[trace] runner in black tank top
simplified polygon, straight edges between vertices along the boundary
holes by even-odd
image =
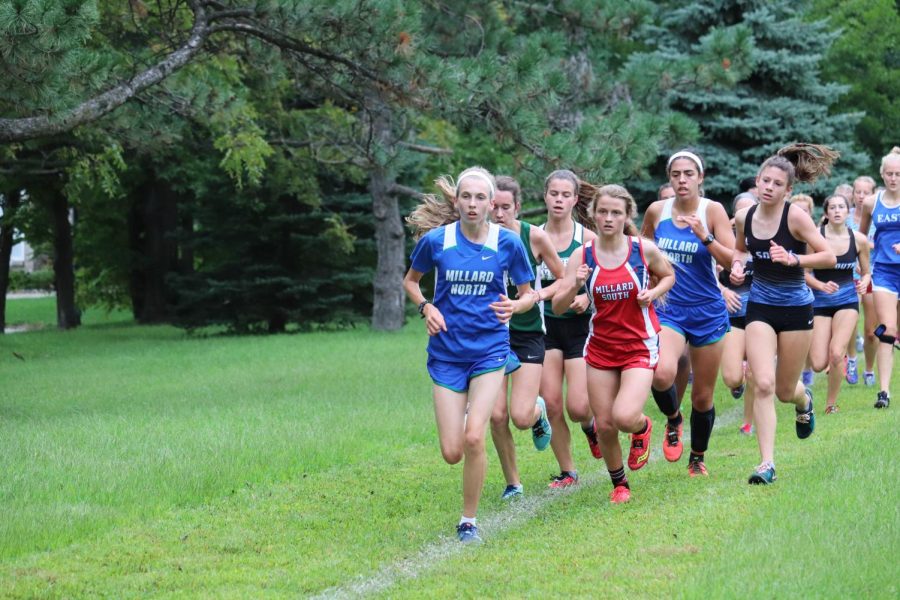
[[[730,280],[735,284],[743,283],[743,262],[753,253],[753,277],[746,319],[747,354],[749,366],[754,375],[755,391],[754,415],[761,458],[761,462],[748,479],[751,484],[770,484],[775,481],[774,446],[777,418],[773,398],[796,405],[796,434],[803,439],[812,434],[815,424],[811,394],[800,382],[800,375],[811,343],[812,296],[803,280],[803,268],[826,268],[835,264],[835,257],[808,214],[786,202],[795,180],[810,181],[828,169],[835,156],[828,148],[804,144],[795,144],[784,148],[764,162],[758,173],[757,182],[760,204],[738,212],[735,218],[736,244]],[[808,247],[810,253],[804,255],[788,252]],[[776,272],[786,276],[789,283],[775,280]],[[804,165],[799,171],[796,164]]]
[[[855,333],[858,316],[858,290],[865,290],[870,279],[869,266],[869,251],[866,236],[851,230],[845,225],[849,215],[848,200],[836,194],[826,199],[824,205],[827,223],[819,230],[837,256],[837,263],[834,268],[813,270],[811,274],[807,272],[807,283],[814,291],[814,325],[810,356],[813,369],[820,373],[830,364],[828,376],[828,391],[825,414],[837,412],[837,400],[843,377],[842,370],[845,349]],[[861,275],[859,282],[854,282],[853,273],[858,263]]]

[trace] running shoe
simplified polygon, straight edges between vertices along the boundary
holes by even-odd
[[[874,405],[875,409],[888,408],[890,404],[890,397],[887,392],[883,391],[878,392],[876,401]]]
[[[501,500],[508,501],[517,498],[522,497],[524,493],[524,489],[522,485],[518,484],[519,485],[507,485],[504,491],[501,496]]]
[[[796,412],[796,422],[795,427],[798,438],[803,439],[808,438],[813,432],[815,428],[815,417],[813,407],[813,395],[810,389],[806,387],[805,391],[808,401],[806,410]]]
[[[550,443],[552,434],[552,429],[549,421],[547,417],[547,413],[545,401],[542,397],[538,396],[536,401],[541,411],[541,415],[536,423],[532,427],[532,435],[534,446],[538,451],[542,451],[546,449]]]
[[[864,351],[864,338],[861,334],[857,334],[856,339],[856,349],[858,353]]]
[[[620,486],[615,486],[613,490],[610,494],[610,502],[613,504],[620,504],[627,503],[630,499],[630,490],[627,486],[623,485],[618,485]]]
[[[777,479],[774,466],[772,463],[764,462],[758,466],[749,478],[748,483],[755,485],[767,485],[773,483]]]
[[[863,376],[864,385],[870,387],[875,385],[875,376],[874,372],[868,371],[864,371]]]
[[[845,377],[848,384],[853,385],[857,385],[859,380],[858,373],[858,368],[855,362],[851,363],[848,358],[845,357]]]
[[[838,412],[838,406],[836,405],[830,405],[825,407],[825,413],[826,415],[836,413]]]
[[[814,381],[814,371],[805,369],[802,372],[802,382],[804,386],[809,387],[813,385]]]
[[[627,461],[629,469],[633,471],[639,470],[647,464],[650,454],[650,443],[652,428],[652,421],[645,416],[646,424],[646,431],[642,434],[630,434],[631,443],[631,447]]]
[[[677,462],[681,457],[683,453],[683,446],[682,442],[683,432],[683,423],[678,425],[677,428],[672,428],[667,422],[663,443],[663,452],[667,461],[672,462]]]
[[[739,429],[739,431],[742,435],[751,436],[753,433],[753,429],[752,424],[748,423],[744,423]]]
[[[694,458],[689,461],[688,471],[691,478],[699,476],[708,476],[708,472],[702,459],[703,458]]]
[[[731,394],[734,399],[739,399],[743,396],[745,389],[745,384],[740,385],[731,389]]]
[[[481,543],[482,541],[478,533],[478,530],[476,525],[472,523],[462,523],[457,526],[457,535],[460,542],[465,544],[476,543]]]
[[[602,452],[598,442],[596,424],[595,419],[592,419],[590,427],[588,430],[582,429],[587,439],[592,456],[596,459],[602,459]]]
[[[553,477],[549,485],[550,488],[555,489],[563,489],[577,484],[579,480],[578,474],[575,472],[568,472],[564,471],[558,476]]]

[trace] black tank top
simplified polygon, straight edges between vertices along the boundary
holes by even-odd
[[[812,274],[820,281],[826,282],[832,281],[840,286],[844,286],[853,280],[853,275],[856,265],[858,253],[854,232],[849,230],[849,246],[847,252],[837,257],[837,262],[834,268],[826,269],[814,269]],[[825,226],[820,227],[820,232],[825,238]]]
[[[771,240],[781,246],[787,251],[798,255],[806,253],[807,246],[805,242],[801,242],[791,235],[788,224],[789,203],[785,203],[778,228],[774,236],[770,239],[759,239],[754,236],[752,230],[752,220],[758,205],[751,206],[747,214],[744,230],[745,236],[745,245],[752,258],[754,266],[754,279],[758,282],[779,287],[795,287],[799,284],[804,284],[804,269],[798,266],[789,266],[772,262],[769,252]]]

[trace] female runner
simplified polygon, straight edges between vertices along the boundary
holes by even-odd
[[[574,254],[569,261],[563,285],[552,301],[555,312],[564,312],[587,281],[593,315],[586,350],[588,392],[592,411],[596,420],[600,445],[613,485],[610,499],[612,503],[624,503],[630,499],[630,488],[625,473],[617,432],[629,433],[632,441],[627,465],[632,470],[642,469],[649,457],[652,422],[643,412],[659,353],[659,325],[652,303],[670,289],[675,281],[673,270],[665,256],[652,242],[636,237],[636,230],[631,220],[636,214],[636,203],[626,189],[617,185],[606,185],[598,189],[592,212],[600,234],[598,239],[586,243],[582,252]],[[656,286],[648,287],[651,275],[657,280]]]
[[[791,144],[763,163],[757,175],[759,204],[739,211],[735,217],[736,243],[731,276],[732,283],[739,284],[743,282],[745,261],[752,256],[753,278],[746,316],[747,355],[755,386],[754,417],[762,462],[748,479],[751,484],[769,484],[775,481],[774,448],[776,421],[774,397],[796,406],[796,433],[801,440],[812,435],[815,425],[811,391],[800,382],[800,374],[809,350],[813,320],[812,295],[804,280],[804,268],[830,268],[836,264],[835,256],[807,213],[798,207],[787,202],[795,180],[812,181],[820,174],[828,172],[837,154],[826,147],[806,144]]]
[[[427,369],[433,381],[434,408],[442,455],[448,464],[456,464],[465,457],[463,472],[463,513],[456,530],[459,540],[465,543],[480,541],[476,523],[476,514],[486,470],[485,439],[486,428],[506,371],[515,370],[519,363],[510,350],[507,324],[512,314],[525,312],[533,306],[536,299],[529,282],[533,277],[524,247],[518,237],[488,220],[496,188],[494,178],[484,169],[474,167],[461,172],[456,185],[442,177],[437,183],[445,202],[430,197],[408,218],[420,236],[411,256],[411,266],[404,280],[405,291],[425,320],[429,336]],[[435,270],[435,295],[432,303],[423,295],[419,284],[423,274]],[[519,300],[511,300],[506,296],[505,273],[517,286]]]

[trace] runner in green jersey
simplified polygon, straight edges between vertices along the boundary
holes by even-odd
[[[580,423],[590,445],[592,455],[599,460],[601,455],[588,399],[586,381],[586,367],[583,353],[590,325],[590,314],[585,312],[589,305],[587,293],[579,293],[572,302],[569,311],[560,316],[554,315],[550,304],[545,302],[544,311],[546,329],[545,342],[546,351],[540,389],[541,396],[545,399],[551,424],[554,432],[551,444],[561,472],[550,483],[550,488],[563,488],[577,483],[578,477],[571,452],[571,438],[563,407],[563,379],[566,383],[565,404],[569,418]],[[542,227],[564,263],[585,243],[598,237],[590,227],[583,226],[585,222],[591,223],[588,211],[591,199],[589,192],[594,188],[580,180],[572,171],[559,170],[551,173],[545,181],[544,198],[548,213],[547,223]],[[542,288],[555,281],[551,270],[541,264],[539,271]],[[572,216],[577,208],[580,222]]]
[[[513,315],[510,321],[510,345],[523,365],[506,379],[512,379],[512,389],[507,403],[508,384],[505,380],[497,399],[491,419],[492,436],[506,481],[502,499],[509,500],[522,495],[523,491],[516,464],[515,447],[509,424],[510,415],[515,426],[521,430],[531,428],[534,445],[539,450],[544,450],[550,444],[552,431],[547,416],[544,400],[538,396],[544,355],[544,322],[541,307],[537,304],[527,312]],[[497,188],[492,216],[493,221],[519,235],[526,250],[532,269],[536,273],[537,265],[542,262],[561,280],[565,270],[548,236],[540,229],[517,219],[521,206],[519,185],[512,177],[496,177]],[[557,284],[542,288],[536,280],[538,300],[549,300],[555,291]],[[508,284],[508,296],[516,299],[517,290]]]

